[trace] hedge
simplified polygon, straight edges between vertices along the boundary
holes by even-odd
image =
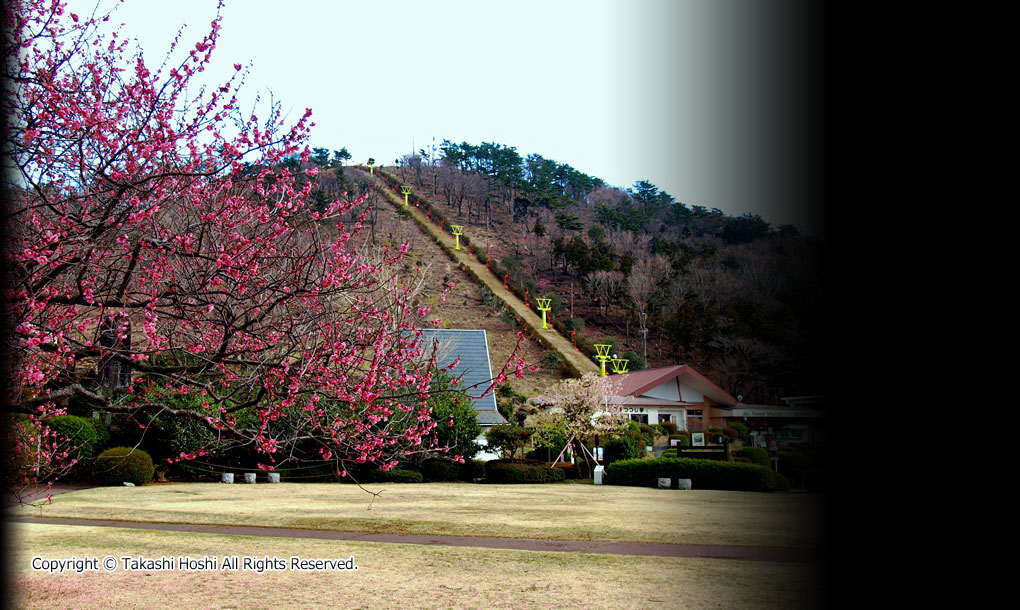
[[[379,469],[366,470],[361,476],[361,480],[365,482],[373,482],[380,483],[385,482],[408,483],[419,483],[423,482],[423,476],[421,472],[414,470],[399,468],[394,468],[386,471]]]
[[[666,458],[622,460],[609,465],[605,470],[606,484],[652,487],[656,487],[659,478],[670,478],[672,487],[677,488],[677,480],[683,478],[692,480],[692,489],[705,489],[751,491],[767,491],[773,488],[775,480],[773,472],[767,468],[757,465],[685,458]]]
[[[546,483],[562,481],[567,477],[564,469],[549,466],[541,462],[525,461],[493,460],[486,463],[485,468],[486,473],[485,477],[487,483]]]

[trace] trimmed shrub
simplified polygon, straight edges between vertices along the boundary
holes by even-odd
[[[485,463],[485,477],[487,483],[509,483],[513,484],[546,483],[562,481],[566,478],[566,473],[563,469],[549,466],[542,462],[519,460],[512,461],[506,460],[493,460]]]
[[[746,425],[741,422],[729,422],[726,427],[735,430],[737,434],[740,439],[747,439],[748,435],[748,429]]]
[[[45,423],[50,429],[55,431],[62,437],[69,440],[71,444],[76,449],[71,450],[72,455],[81,459],[87,459],[93,457],[97,451],[105,442],[109,442],[109,432],[102,426],[97,426],[93,419],[71,415],[62,415],[48,419]]]
[[[750,447],[744,447],[735,452],[733,456],[740,458],[748,458],[754,464],[766,467],[770,467],[770,460],[768,452],[764,449],[759,447],[748,446]]]
[[[811,459],[799,450],[791,448],[779,448],[777,469],[790,479],[793,485],[805,485],[808,472],[813,471],[813,463]]]
[[[387,471],[379,469],[366,470],[362,475],[363,481],[381,483],[385,482],[402,483],[419,483],[423,482],[423,477],[422,473],[415,470],[400,468],[394,468]]]
[[[140,449],[127,447],[115,447],[102,452],[96,459],[94,469],[96,480],[106,485],[120,485],[127,481],[138,486],[147,484],[152,481],[154,473],[154,466],[151,458],[148,453]]]
[[[669,435],[670,441],[674,440],[678,440],[681,442],[679,444],[683,446],[690,446],[691,444],[690,433],[686,431],[682,431]]]
[[[607,484],[649,487],[656,487],[658,478],[671,478],[675,489],[679,478],[691,479],[693,489],[706,489],[752,491],[767,491],[773,488],[775,481],[773,472],[767,468],[756,465],[687,458],[663,458],[624,460],[613,463],[606,470],[606,480]]]
[[[484,479],[486,474],[485,461],[477,460],[472,460],[465,463],[466,471],[466,480],[471,481],[478,479]]]
[[[604,446],[604,461],[607,466],[616,461],[642,457],[644,453],[644,449],[639,440],[629,435],[624,435],[613,439],[606,442]]]
[[[469,480],[468,476],[470,467],[467,462],[463,464],[445,460],[432,458],[423,461],[420,468],[423,481],[428,482],[444,482]]]
[[[580,478],[576,464],[569,462],[550,462],[546,464],[564,472],[565,478],[570,479],[576,479]]]

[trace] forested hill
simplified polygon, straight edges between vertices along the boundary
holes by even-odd
[[[783,396],[826,393],[820,376],[827,359],[826,275],[827,247],[825,241],[804,235],[792,225],[774,227],[757,215],[728,216],[719,210],[684,204],[646,180],[625,189],[610,186],[603,180],[537,154],[521,157],[514,147],[493,143],[455,144],[445,139],[439,148],[406,155],[381,169],[413,188],[413,195],[440,209],[450,224],[463,224],[465,234],[508,274],[507,280],[532,297],[551,297],[553,321],[585,351],[595,343],[613,343],[613,353],[628,359],[630,369],[688,363],[749,404],[778,404]],[[343,171],[348,152],[318,148],[309,162],[333,170],[320,172],[313,197],[324,202],[366,186],[360,172]],[[554,353],[543,364],[556,367]]]

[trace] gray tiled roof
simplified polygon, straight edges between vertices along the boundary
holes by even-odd
[[[426,341],[426,350],[430,352],[432,340],[438,340],[438,366],[446,367],[460,357],[460,362],[452,372],[454,376],[463,375],[462,382],[464,390],[474,398],[474,407],[478,415],[478,424],[485,426],[506,423],[505,418],[498,412],[494,392],[482,398],[478,397],[491,385],[493,377],[490,364],[486,333],[485,329],[423,329],[423,334]]]

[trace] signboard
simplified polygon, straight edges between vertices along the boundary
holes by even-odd
[[[749,408],[733,409],[731,413],[735,416],[762,418],[823,418],[827,415],[825,411],[817,409],[812,409],[781,407],[765,407]]]
[[[704,433],[700,432],[692,433],[692,446],[705,446],[705,437]]]

